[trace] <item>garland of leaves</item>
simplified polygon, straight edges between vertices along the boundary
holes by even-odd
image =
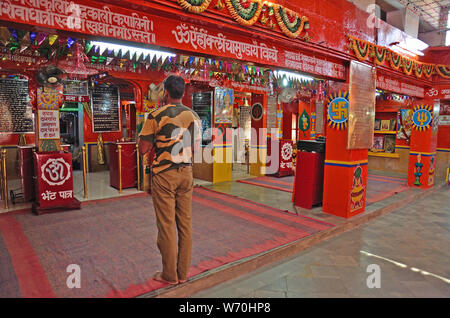
[[[374,45],[373,47],[374,55],[375,58],[374,59],[375,64],[379,65],[383,65],[387,57],[387,50],[383,47],[378,46]]]
[[[225,0],[226,5],[229,11],[231,16],[240,24],[246,26],[250,26],[256,23],[261,13],[262,7],[262,3],[258,0]]]
[[[209,6],[212,0],[178,0],[178,2],[182,8],[189,11],[189,12],[196,13],[201,13],[205,11]]]
[[[392,51],[390,53],[390,62],[391,68],[392,68],[397,71],[398,71],[401,65],[402,59],[402,57],[398,54]]]
[[[423,70],[425,75],[427,78],[431,77],[435,70],[435,65],[431,64],[424,64],[424,70]]]
[[[355,53],[355,54],[360,61],[365,61],[369,57],[371,45],[369,42],[361,40],[355,38],[351,38],[352,42],[351,46]]]
[[[450,65],[437,65],[418,62],[402,56],[388,48],[382,47],[354,37],[350,35],[348,35],[350,42],[349,47],[354,53],[359,60],[364,61],[371,57],[373,57],[374,64],[379,65],[383,65],[386,60],[389,60],[390,67],[398,72],[401,67],[406,75],[412,75],[413,71],[417,78],[421,78],[424,74],[428,79],[435,73],[446,79],[450,78]]]
[[[293,38],[297,38],[303,30],[306,25],[309,25],[309,21],[307,17],[303,16],[304,17],[300,17],[297,13],[289,9],[285,8],[280,5],[274,5],[274,9],[276,19],[280,28],[286,36]]]
[[[450,66],[446,65],[436,65],[436,72],[442,77],[447,78],[445,79],[450,79]]]
[[[412,60],[402,57],[402,62],[404,73],[409,76],[410,75],[411,75],[413,71],[413,67],[415,62]]]
[[[416,77],[421,78],[424,72],[424,68],[425,68],[424,64],[419,63],[415,62],[417,63],[414,63],[414,70]]]

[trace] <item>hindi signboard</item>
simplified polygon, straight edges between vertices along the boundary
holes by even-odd
[[[424,88],[419,86],[403,82],[392,77],[382,74],[377,74],[376,87],[380,89],[396,93],[410,96],[415,97],[424,98],[425,94]]]
[[[91,92],[92,117],[93,125],[93,133],[116,132],[120,131],[120,109],[119,105],[120,103],[119,88],[115,86],[95,86]]]
[[[88,81],[68,80],[64,82],[63,90],[63,94],[65,95],[76,96],[88,96]]]
[[[38,119],[39,135],[39,139],[46,140],[44,139],[53,140],[60,140],[60,131],[59,110],[38,110]]]
[[[349,109],[348,126],[347,149],[367,149],[371,148],[373,144],[374,130],[376,91],[376,77],[375,68],[360,62],[352,61],[350,67]]]
[[[210,92],[199,92],[193,93],[192,97],[192,101],[193,109],[196,112],[200,119],[202,124],[202,144],[207,145],[211,143],[212,139],[212,120],[213,96],[213,92],[209,91]]]
[[[28,80],[5,78],[0,78],[0,132],[17,133],[25,133],[34,132],[32,106],[31,108],[28,87]]]

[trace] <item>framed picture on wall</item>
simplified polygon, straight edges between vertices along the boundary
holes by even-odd
[[[374,128],[375,131],[380,130],[381,126],[381,120],[379,119],[375,119],[375,123]]]
[[[390,131],[397,131],[397,120],[395,119],[391,119],[390,122]]]
[[[395,153],[395,135],[386,135],[384,139],[384,146],[385,152],[390,153]]]
[[[374,140],[373,149],[375,149],[377,151],[383,151],[384,149],[384,136],[380,135],[376,135],[374,136]]]
[[[390,120],[382,120],[381,122],[381,126],[380,130],[383,131],[389,131],[390,127]]]

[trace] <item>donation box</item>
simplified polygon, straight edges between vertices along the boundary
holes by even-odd
[[[280,164],[278,173],[278,177],[289,176],[294,175],[293,158],[293,141],[291,140],[281,140],[280,143],[279,153],[280,153],[279,159]]]
[[[279,149],[272,149],[272,143],[270,139],[268,139],[268,151],[267,155],[270,157],[277,155],[279,159],[278,162],[278,166],[273,168],[271,171],[267,170],[267,174],[271,175],[275,175],[277,177],[282,177],[294,175],[293,154],[293,140],[280,140],[277,144]]]
[[[115,188],[118,189],[132,188],[137,186],[137,159],[136,150],[137,150],[135,142],[119,142],[111,144],[110,148],[110,185]]]
[[[33,210],[38,214],[53,212],[58,212],[63,209],[80,209],[80,202],[74,198],[73,185],[72,156],[70,153],[58,152],[46,152],[44,153],[34,153],[34,164],[36,180],[36,201],[33,206]]]
[[[325,158],[325,142],[311,141],[300,141],[299,143],[297,155],[297,165],[296,169],[294,191],[293,196],[295,205],[307,209],[311,209],[315,205],[322,204],[323,194],[324,162]]]

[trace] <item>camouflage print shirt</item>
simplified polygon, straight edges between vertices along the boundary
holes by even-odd
[[[201,124],[199,117],[193,110],[181,104],[172,104],[161,107],[150,113],[145,123],[139,136],[143,140],[152,143],[155,148],[155,159],[152,165],[152,171],[153,175],[178,167],[192,164],[192,148],[195,142],[198,142],[201,138],[201,134],[200,130]]]

